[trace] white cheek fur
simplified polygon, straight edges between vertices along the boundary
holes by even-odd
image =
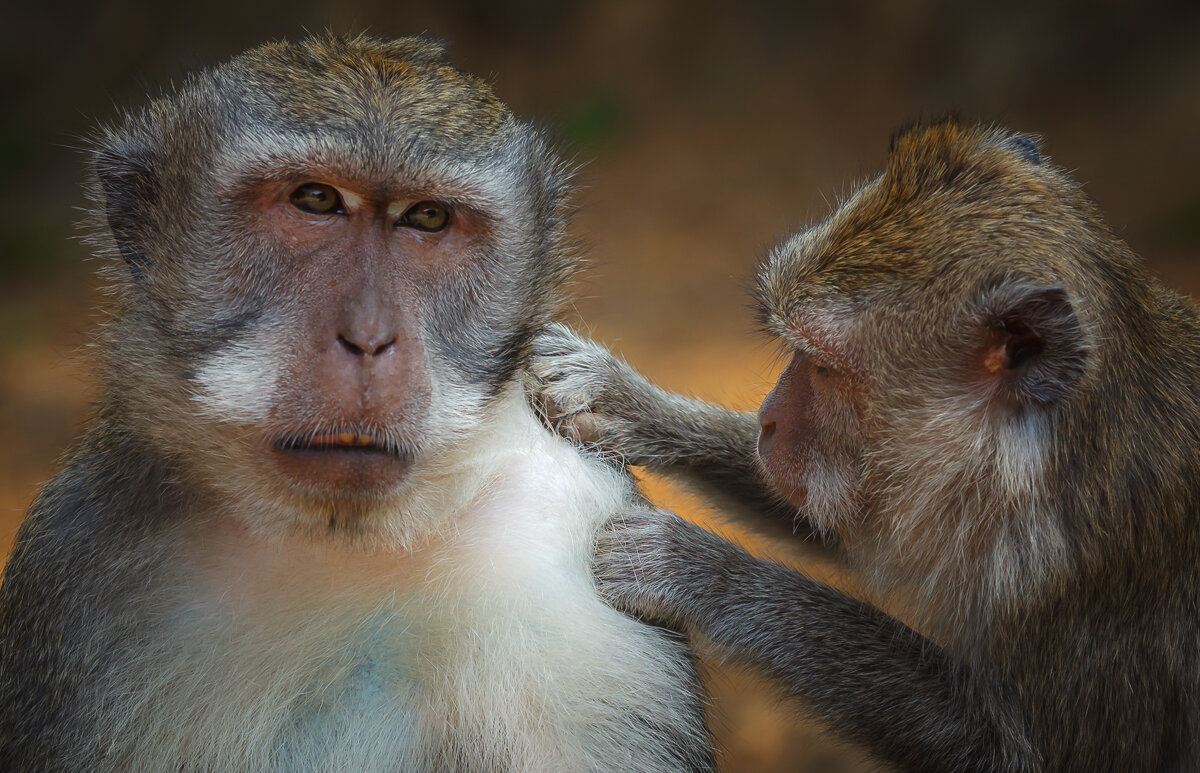
[[[286,364],[281,358],[272,357],[269,337],[261,332],[253,339],[232,344],[223,348],[219,353],[204,362],[197,370],[193,379],[195,384],[194,400],[201,412],[214,421],[259,422],[269,419],[279,376]]]
[[[887,431],[909,442],[877,452],[878,459],[867,460],[876,469],[894,471],[889,480],[875,479],[871,489],[875,495],[869,535],[856,545],[860,563],[870,568],[866,581],[884,597],[900,588],[921,601],[912,607],[931,611],[929,619],[916,621],[944,641],[952,641],[966,621],[986,617],[1015,598],[1032,593],[1061,569],[1067,556],[1066,528],[1042,494],[1048,449],[1052,447],[1052,419],[1039,412],[999,416],[975,396],[947,400],[905,416]]]

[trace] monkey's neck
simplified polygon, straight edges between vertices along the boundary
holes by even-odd
[[[349,539],[322,529],[282,531],[257,529],[237,513],[220,510],[198,520],[193,541],[203,559],[200,574],[216,594],[271,608],[288,603],[299,587],[303,598],[332,597],[344,592],[357,606],[372,598],[371,590],[383,595],[426,586],[439,567],[456,567],[480,563],[500,569],[501,560],[558,550],[584,570],[593,532],[611,515],[627,505],[634,492],[632,481],[621,471],[585,455],[541,425],[518,387],[503,393],[474,432],[440,458],[434,472],[420,472],[413,492],[396,509],[378,514],[383,534],[398,534],[410,521],[421,525],[400,541]],[[284,598],[275,598],[274,588],[281,589]]]

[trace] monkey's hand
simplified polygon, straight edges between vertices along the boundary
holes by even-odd
[[[563,325],[553,323],[534,342],[530,369],[533,379],[531,397],[552,429],[577,444],[596,446],[607,452],[622,456],[629,465],[655,466],[661,460],[664,443],[669,443],[668,423],[677,419],[680,398],[653,385],[631,367],[600,346],[578,336]]]
[[[712,594],[719,594],[722,586],[744,560],[754,560],[742,550],[711,533],[668,512],[660,510],[632,510],[618,513],[602,529],[596,544],[593,572],[597,585],[606,601],[616,608],[642,618],[656,621],[678,630],[705,630],[710,624],[711,605],[704,600]]]
[[[806,522],[797,522],[796,510],[776,490],[757,459],[759,423],[754,413],[742,413],[662,390],[602,347],[581,338],[557,323],[548,327],[534,342],[530,368],[529,396],[552,430],[581,445],[590,445],[620,457],[624,463],[678,476],[725,509],[766,533],[793,539],[799,535],[824,541]]]

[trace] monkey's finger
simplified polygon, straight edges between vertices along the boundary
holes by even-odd
[[[596,444],[600,442],[601,434],[598,418],[592,412],[581,412],[573,415],[568,420],[563,422],[564,426],[568,428],[569,435],[564,435],[577,444]]]

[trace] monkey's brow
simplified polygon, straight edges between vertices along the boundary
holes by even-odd
[[[807,323],[801,318],[790,323],[780,322],[770,326],[769,332],[773,333],[794,352],[800,352],[826,361],[835,366],[845,368],[853,368],[854,364],[848,343],[844,338],[844,330],[835,330],[836,325],[820,324],[810,318]],[[820,319],[828,320],[823,314]]]
[[[824,355],[828,353],[828,349],[795,327],[785,323],[772,321],[762,326],[763,332],[775,338],[780,347],[788,353],[793,353],[798,351],[816,355]]]
[[[415,176],[400,168],[391,169],[373,168],[356,164],[351,160],[324,159],[300,155],[279,155],[268,152],[242,161],[242,171],[232,177],[234,184],[240,187],[313,179],[354,187],[369,195],[384,198],[412,195],[435,195],[442,201],[465,204],[485,198],[482,192],[470,182],[469,176],[429,177],[422,175]]]

